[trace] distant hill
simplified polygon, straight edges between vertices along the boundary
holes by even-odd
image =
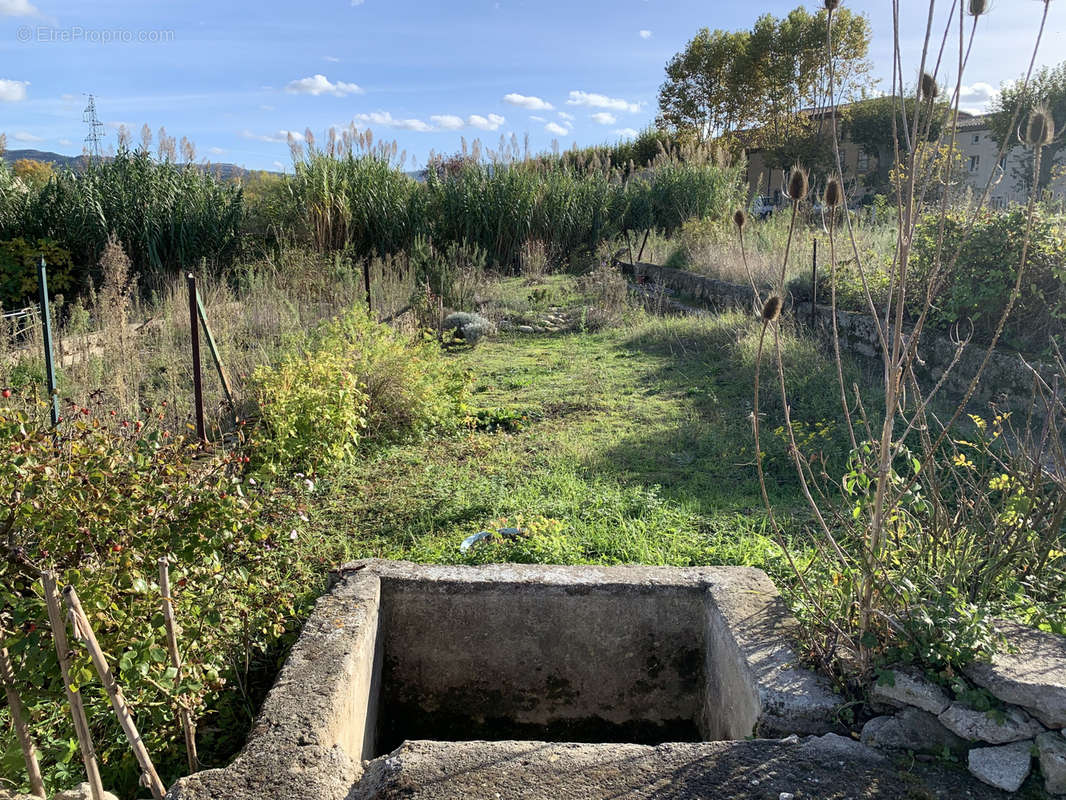
[[[52,152],[32,149],[4,150],[3,157],[4,161],[10,164],[22,159],[29,159],[52,164],[58,167],[76,170],[81,169],[85,162],[85,155],[68,156]],[[224,180],[239,177],[244,177],[251,171],[237,165],[226,163],[196,164],[197,167],[216,173]]]

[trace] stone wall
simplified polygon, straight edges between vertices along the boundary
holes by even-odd
[[[1017,791],[1029,776],[1034,759],[1038,762],[1048,794],[1066,794],[1066,739],[1062,732],[1066,725],[1066,638],[1005,622],[998,625],[1008,644],[989,662],[972,664],[963,671],[972,683],[984,689],[994,700],[978,709],[968,698],[956,698],[918,672],[899,670],[885,672],[871,690],[870,703],[883,714],[868,721],[861,731],[862,743],[882,749],[915,752],[937,757],[949,752],[966,763],[971,773],[983,782],[1009,792]]]
[[[652,293],[662,288],[671,297],[717,310],[738,309],[755,311],[753,294],[751,288],[684,271],[645,263],[623,264],[621,268]],[[986,410],[989,403],[994,402],[1006,409],[1022,412],[1027,410],[1032,397],[1033,377],[1017,353],[1000,350],[993,353],[971,402],[973,409]],[[882,365],[881,353],[876,324],[870,315],[837,310],[837,322],[842,350],[871,364]],[[920,363],[915,363],[915,372],[924,389],[929,390],[940,380],[956,355],[957,347],[949,338],[927,332],[922,338],[918,352]],[[958,363],[948,374],[941,394],[945,399],[956,402],[963,397],[988,350],[972,343],[964,349]],[[821,340],[831,347],[833,332],[832,309],[819,304],[815,309],[813,328]],[[802,302],[790,307],[786,300],[786,310],[797,323],[810,329],[812,317],[810,302]],[[1053,370],[1046,365],[1037,365],[1050,383]]]

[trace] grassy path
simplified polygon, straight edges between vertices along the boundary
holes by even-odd
[[[311,539],[302,550],[322,563],[372,556],[435,562],[533,561],[557,563],[740,564],[762,567],[778,578],[785,575],[778,549],[768,535],[755,476],[750,420],[755,325],[736,315],[694,319],[660,319],[642,316],[624,326],[591,333],[504,336],[458,355],[476,376],[472,404],[491,429],[382,449],[331,477],[311,517]],[[815,387],[828,378],[828,365],[806,344],[790,341],[787,360],[799,383],[793,414],[813,421],[831,416],[832,394]],[[802,507],[781,442],[772,441],[765,447],[776,503],[785,511]],[[483,529],[517,524],[532,531],[528,539],[484,545],[465,555],[457,547],[464,537]],[[781,402],[765,398],[771,430]]]

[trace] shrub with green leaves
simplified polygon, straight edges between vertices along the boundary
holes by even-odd
[[[944,221],[942,259],[945,266],[959,253],[957,260],[931,311],[932,322],[942,329],[948,329],[958,321],[967,320],[973,322],[975,341],[989,342],[1009,300],[1021,259],[1027,223],[1025,207],[1018,206],[1006,212],[986,211],[977,219],[971,236],[963,242],[970,219],[958,214],[948,214]],[[1052,338],[1063,344],[1062,333],[1066,324],[1066,230],[1063,217],[1039,208],[1035,212],[1020,297],[1006,325],[1002,339],[1003,344],[1023,351],[1041,353],[1049,351]],[[929,217],[915,229],[913,265],[919,277],[926,278],[936,260],[940,225],[938,217]]]
[[[258,405],[267,434],[260,446],[258,456],[271,465],[310,470],[342,460],[352,454],[366,428],[368,398],[360,379],[343,352],[326,346],[288,353],[277,366],[260,366],[253,375]]]
[[[442,351],[434,339],[410,337],[372,319],[360,306],[322,327],[292,349],[278,366],[261,366],[252,378],[266,433],[258,451],[271,468],[314,470],[349,457],[363,438],[379,442],[420,435],[430,430],[456,427],[464,416],[468,378]]]
[[[14,308],[36,301],[38,290],[38,264],[41,258],[45,259],[48,270],[48,283],[50,292],[64,292],[74,286],[74,272],[70,253],[52,241],[46,240],[28,241],[22,238],[17,238],[7,241],[0,241],[0,309]]]
[[[15,665],[17,688],[25,704],[49,789],[62,790],[84,780],[40,584],[41,570],[54,570],[61,585],[73,585],[134,714],[145,744],[166,782],[184,773],[185,755],[176,711],[179,697],[202,722],[206,707],[220,710],[220,724],[203,726],[199,745],[209,761],[238,747],[248,718],[237,711],[246,700],[249,666],[286,631],[294,616],[294,598],[280,578],[291,568],[288,537],[274,538],[267,513],[276,506],[239,475],[239,458],[219,450],[203,454],[166,428],[167,412],[148,409],[140,419],[123,419],[99,407],[69,408],[54,435],[44,416],[9,398],[0,403],[0,529],[7,545],[0,563],[0,645],[9,648]],[[122,797],[135,796],[139,771],[83,647],[72,640],[74,678],[85,704],[105,784]],[[168,660],[158,584],[158,558],[168,556],[184,668],[179,679]],[[24,777],[19,749],[6,722],[0,719],[0,775]]]

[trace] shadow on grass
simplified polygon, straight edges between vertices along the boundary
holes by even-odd
[[[673,418],[648,418],[636,427],[639,432],[624,438],[601,454],[602,462],[592,469],[622,475],[627,479],[661,487],[662,496],[705,512],[722,511],[763,514],[763,506],[757,480],[752,420],[755,367],[761,323],[738,313],[711,316],[661,319],[634,332],[619,347],[641,357],[651,365],[638,382],[643,393],[668,393],[682,400],[682,411]],[[788,399],[800,449],[818,465],[824,463],[830,475],[840,475],[848,454],[848,442],[841,411],[835,365],[810,341],[783,330],[780,336]],[[772,502],[793,508],[806,508],[786,443],[785,422],[771,331],[767,332],[761,371],[760,408],[765,473]],[[846,382],[861,381],[857,368],[846,365]],[[641,415],[639,399],[633,405],[633,414]]]

